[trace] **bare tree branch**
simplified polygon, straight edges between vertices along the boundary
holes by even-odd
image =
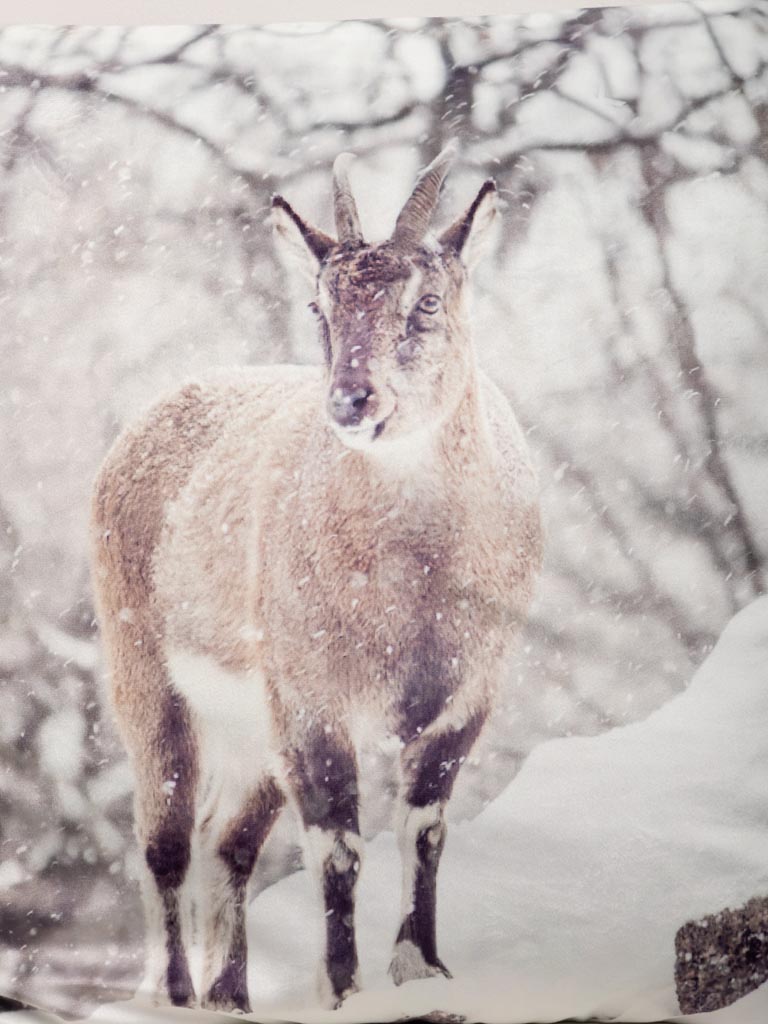
[[[663,275],[663,285],[671,303],[674,319],[670,326],[684,378],[696,400],[703,421],[708,449],[704,458],[710,475],[725,496],[731,511],[730,522],[725,524],[736,536],[742,549],[747,577],[755,595],[765,593],[765,582],[763,578],[763,558],[744,510],[721,446],[717,410],[718,398],[717,393],[697,353],[695,335],[684,300],[673,282],[665,249],[665,242],[670,230],[666,212],[663,191],[656,179],[656,175],[647,158],[642,163],[647,192],[641,201],[641,209],[658,242],[658,253]]]

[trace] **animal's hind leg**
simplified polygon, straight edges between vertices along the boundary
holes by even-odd
[[[141,988],[156,1000],[164,991],[173,1005],[188,1006],[194,1003],[194,995],[185,946],[189,910],[183,889],[190,861],[197,768],[196,750],[186,704],[167,686],[158,700],[160,707],[148,709],[141,728],[129,737],[136,775],[135,814],[136,833],[143,855],[141,887],[145,913],[146,971]]]
[[[246,913],[248,883],[259,853],[285,801],[284,795],[271,776],[266,776],[250,789],[233,812],[233,803],[225,789],[233,787],[232,781],[214,793],[209,811],[204,811],[200,827],[199,908],[205,948],[202,990],[204,1007],[250,1012],[247,984],[247,958]]]

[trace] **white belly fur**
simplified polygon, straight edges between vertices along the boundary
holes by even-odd
[[[245,673],[233,673],[223,668],[211,657],[171,648],[166,655],[171,679],[175,688],[189,705],[200,747],[200,769],[201,787],[198,805],[198,826],[212,814],[221,821],[237,814],[245,797],[267,773],[280,774],[272,737],[270,713],[263,674],[255,669]]]
[[[217,851],[221,839],[240,815],[249,797],[268,773],[277,774],[278,766],[271,741],[270,714],[263,675],[256,669],[246,673],[232,673],[223,668],[211,657],[171,648],[165,652],[172,684],[189,706],[200,753],[200,786],[196,809],[196,829],[192,844],[192,863],[185,883],[186,891],[197,910],[184,924],[190,967],[197,991],[205,991],[222,967],[222,951],[228,947],[233,920],[231,894],[227,870]]]

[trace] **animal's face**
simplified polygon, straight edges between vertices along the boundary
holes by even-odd
[[[326,358],[327,380],[326,416],[334,432],[348,447],[365,448],[382,439],[392,440],[436,428],[456,408],[469,382],[473,356],[464,307],[470,237],[485,229],[495,213],[495,187],[487,182],[468,211],[437,239],[424,243],[425,230],[414,230],[403,210],[391,241],[367,246],[357,230],[356,211],[352,205],[354,237],[338,242],[305,224],[281,197],[274,200],[275,225],[280,237],[287,242],[315,287],[312,305]],[[349,226],[337,212],[337,224]],[[420,178],[421,184],[430,173],[429,167]],[[437,197],[438,180],[432,198],[432,207]],[[424,214],[423,201],[415,212]],[[346,198],[353,203],[347,186]]]
[[[463,321],[463,289],[465,274],[459,260],[452,253],[438,254],[423,247],[405,256],[384,245],[348,252],[340,251],[326,262],[319,274],[314,308],[326,354],[328,374],[327,414],[336,433],[348,445],[361,448],[383,436],[390,440],[435,424],[457,404],[466,386],[471,357],[470,343]]]

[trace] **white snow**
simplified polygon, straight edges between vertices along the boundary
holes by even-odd
[[[599,1016],[625,1022],[666,1020],[678,1011],[673,982],[675,933],[685,922],[768,893],[768,830],[765,826],[768,781],[768,597],[762,597],[734,618],[686,691],[641,722],[594,737],[552,740],[535,750],[512,785],[475,820],[450,829],[440,876],[439,917],[440,952],[455,978],[414,981],[395,989],[385,975],[398,922],[400,869],[394,836],[383,833],[367,847],[358,890],[358,931],[363,989],[334,1013],[314,1009],[313,985],[317,932],[307,924],[315,906],[309,875],[300,871],[261,893],[250,909],[250,985],[255,1019],[280,1021],[386,1021],[439,1009],[486,1022],[556,1021],[564,1017]],[[674,1020],[753,1024],[768,1013],[768,987],[764,986],[725,1011]],[[115,1006],[99,1010],[92,1019],[112,1023],[128,1017]]]
[[[8,859],[0,863],[0,890],[10,888],[23,882],[28,881],[31,876],[24,866],[17,859]]]
[[[72,663],[79,668],[85,670],[94,670],[97,664],[98,654],[95,643],[77,638],[40,619],[35,625],[38,637],[49,652],[62,660],[65,664]]]
[[[81,712],[76,708],[65,708],[50,715],[40,727],[37,739],[38,756],[42,770],[61,782],[70,782],[77,778],[80,771],[83,754],[83,742],[85,734],[86,724]]]

